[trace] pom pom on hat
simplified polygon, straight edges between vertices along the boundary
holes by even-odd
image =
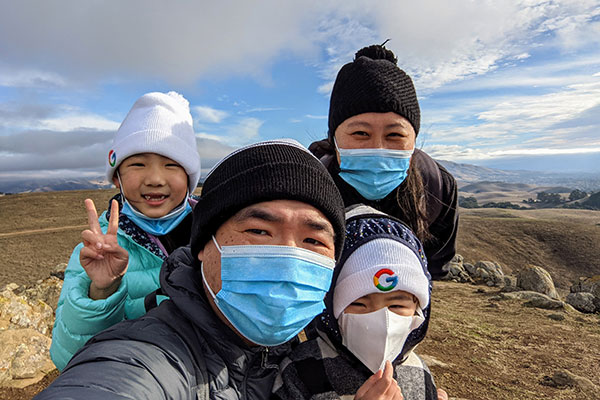
[[[397,66],[397,59],[392,51],[381,45],[371,45],[360,50],[356,53],[354,61],[343,66],[338,73],[331,93],[328,122],[328,136],[331,143],[337,127],[344,121],[349,118],[363,113],[374,112],[380,113],[393,112],[407,119],[413,127],[417,136],[420,128],[420,109],[415,89],[410,76]]]
[[[107,180],[112,181],[115,172],[122,161],[133,155],[143,153],[154,153],[171,159],[181,165],[188,175],[188,187],[191,194],[196,187],[200,177],[200,157],[197,150],[196,140],[188,101],[180,94],[172,91],[167,93],[154,92],[145,94],[136,101],[118,129],[108,154],[106,169]]]

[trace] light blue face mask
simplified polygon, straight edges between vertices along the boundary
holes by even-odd
[[[183,219],[193,210],[189,203],[187,194],[183,203],[163,217],[155,218],[149,217],[142,213],[134,207],[130,205],[124,195],[122,195],[123,201],[123,206],[121,212],[125,215],[143,230],[156,236],[161,236],[167,234],[180,224]]]
[[[201,271],[204,282],[219,309],[236,330],[253,343],[265,346],[272,346],[284,343],[296,336],[307,324],[325,308],[323,301],[325,295],[330,286],[336,260],[305,249],[286,246],[256,245],[224,246],[220,248],[213,236],[214,242],[221,254],[221,290],[215,295],[205,279],[203,269]]]
[[[384,198],[403,182],[406,178],[410,164],[410,160],[414,150],[397,150],[373,148],[374,149],[340,149],[336,145],[340,158],[340,177],[345,181],[356,189],[363,197],[369,200],[379,200]]]
[[[121,189],[121,197],[123,201],[123,204],[121,212],[125,215],[144,231],[156,236],[161,236],[166,234],[173,230],[192,210],[192,208],[188,201],[189,195],[189,191],[187,192],[183,202],[177,207],[164,216],[157,218],[151,218],[142,213],[129,203],[126,197]],[[120,176],[117,171],[117,177],[121,188],[124,187],[123,186],[120,179]]]

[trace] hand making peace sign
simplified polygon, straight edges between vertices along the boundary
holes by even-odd
[[[117,244],[117,235],[119,216],[119,208],[117,200],[112,200],[111,205],[109,224],[106,234],[102,233],[98,220],[97,212],[92,199],[85,199],[85,205],[90,229],[83,230],[82,237],[84,246],[80,253],[80,262],[91,281],[89,293],[89,297],[95,300],[107,298],[117,290],[128,266],[128,252]]]

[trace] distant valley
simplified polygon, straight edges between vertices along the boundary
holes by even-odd
[[[519,191],[532,193],[534,198],[537,191],[550,191],[558,193],[567,193],[574,189],[592,192],[600,190],[600,173],[552,173],[536,171],[518,170],[502,170],[442,160],[438,161],[457,179],[460,192],[477,193],[475,184],[485,183],[484,187],[478,188],[479,192],[512,192]],[[0,176],[0,192],[5,193],[40,192],[108,188],[112,186],[105,180],[104,175],[90,178],[79,178],[74,176],[62,178],[36,178],[28,179],[4,178]],[[491,187],[492,182],[495,187]]]

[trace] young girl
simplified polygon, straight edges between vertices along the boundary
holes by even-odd
[[[328,139],[311,144],[309,148],[327,167],[341,192],[346,206],[362,203],[394,216],[407,224],[423,243],[431,275],[436,280],[446,275],[442,267],[454,257],[458,219],[456,182],[449,172],[425,153],[414,147],[420,126],[420,109],[415,89],[410,77],[396,65],[397,60],[394,54],[383,46],[374,45],[361,49],[356,53],[354,61],[343,66],[337,76],[330,99]]]
[[[346,214],[346,240],[341,258],[336,267],[331,288],[325,300],[326,310],[318,317],[315,330],[309,334],[309,339],[296,347],[288,358],[283,361],[273,391],[275,399],[337,399],[345,396],[399,398],[400,390],[405,400],[439,399],[431,374],[426,365],[412,350],[424,339],[429,322],[431,281],[421,243],[401,221],[367,206],[357,206]]]
[[[170,252],[189,243],[191,229],[192,207],[196,201],[191,195],[198,183],[200,172],[200,161],[187,100],[175,92],[145,94],[137,100],[117,131],[107,159],[107,177],[121,192],[111,200],[110,208],[98,218],[94,204],[89,198],[85,202],[90,228],[82,232],[83,242],[76,246],[69,261],[57,308],[50,354],[58,369],[62,370],[75,352],[97,333],[125,319],[137,318],[145,313],[144,297],[158,288],[160,267]]]

